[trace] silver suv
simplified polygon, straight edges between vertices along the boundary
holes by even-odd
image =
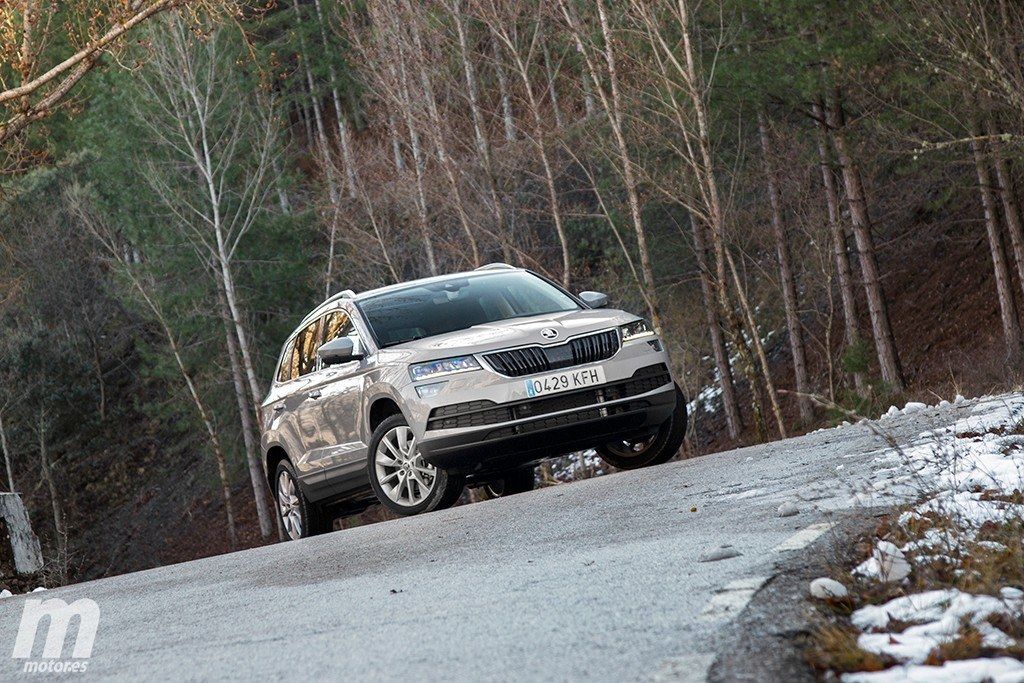
[[[686,404],[671,376],[662,343],[647,321],[632,314],[604,308],[608,297],[593,291],[572,295],[539,274],[495,263],[475,271],[414,281],[356,294],[348,290],[331,297],[310,313],[284,344],[271,389],[263,404],[262,442],[266,471],[286,533],[294,540],[326,530],[335,516],[359,511],[377,500],[396,514],[409,515],[454,505],[466,485],[482,487],[486,496],[508,495],[533,488],[535,465],[544,459],[592,447],[613,467],[628,469],[666,462],[679,450],[686,428]]]

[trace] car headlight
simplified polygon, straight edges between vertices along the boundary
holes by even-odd
[[[477,360],[472,356],[461,356],[410,365],[409,370],[411,376],[414,381],[418,381],[443,376],[480,369],[481,367]]]
[[[655,336],[655,332],[653,328],[647,320],[641,318],[635,321],[625,324],[620,327],[622,339],[623,343],[636,340],[651,338]]]

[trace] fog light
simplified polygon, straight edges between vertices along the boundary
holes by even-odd
[[[430,384],[422,385],[416,387],[416,392],[421,399],[426,399],[434,397],[439,394],[447,382],[439,382]]]

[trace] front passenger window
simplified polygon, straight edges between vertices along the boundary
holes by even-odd
[[[325,316],[325,326],[324,343],[348,336],[354,336],[355,332],[351,320],[346,311],[342,310],[337,310]]]
[[[295,343],[296,350],[297,372],[296,376],[301,376],[312,372],[316,367],[317,358],[316,351],[320,345],[321,333],[321,318],[306,327],[297,335]]]

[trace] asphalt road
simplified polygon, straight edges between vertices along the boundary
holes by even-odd
[[[344,680],[702,680],[718,654],[720,636],[751,597],[785,559],[827,540],[830,525],[851,514],[851,491],[869,481],[872,454],[884,445],[867,427],[856,426],[632,472],[626,472],[411,518],[337,532],[324,536],[65,587],[31,597],[92,598],[102,608],[98,634],[85,677],[117,679],[208,679],[301,678]],[[898,417],[880,423],[902,442],[970,413],[970,404]],[[0,648],[12,648],[25,597],[0,600]],[[20,673],[24,662],[0,654],[0,679]],[[700,563],[702,553],[725,544],[737,557]],[[779,518],[777,508],[786,500],[798,505],[799,515]]]

